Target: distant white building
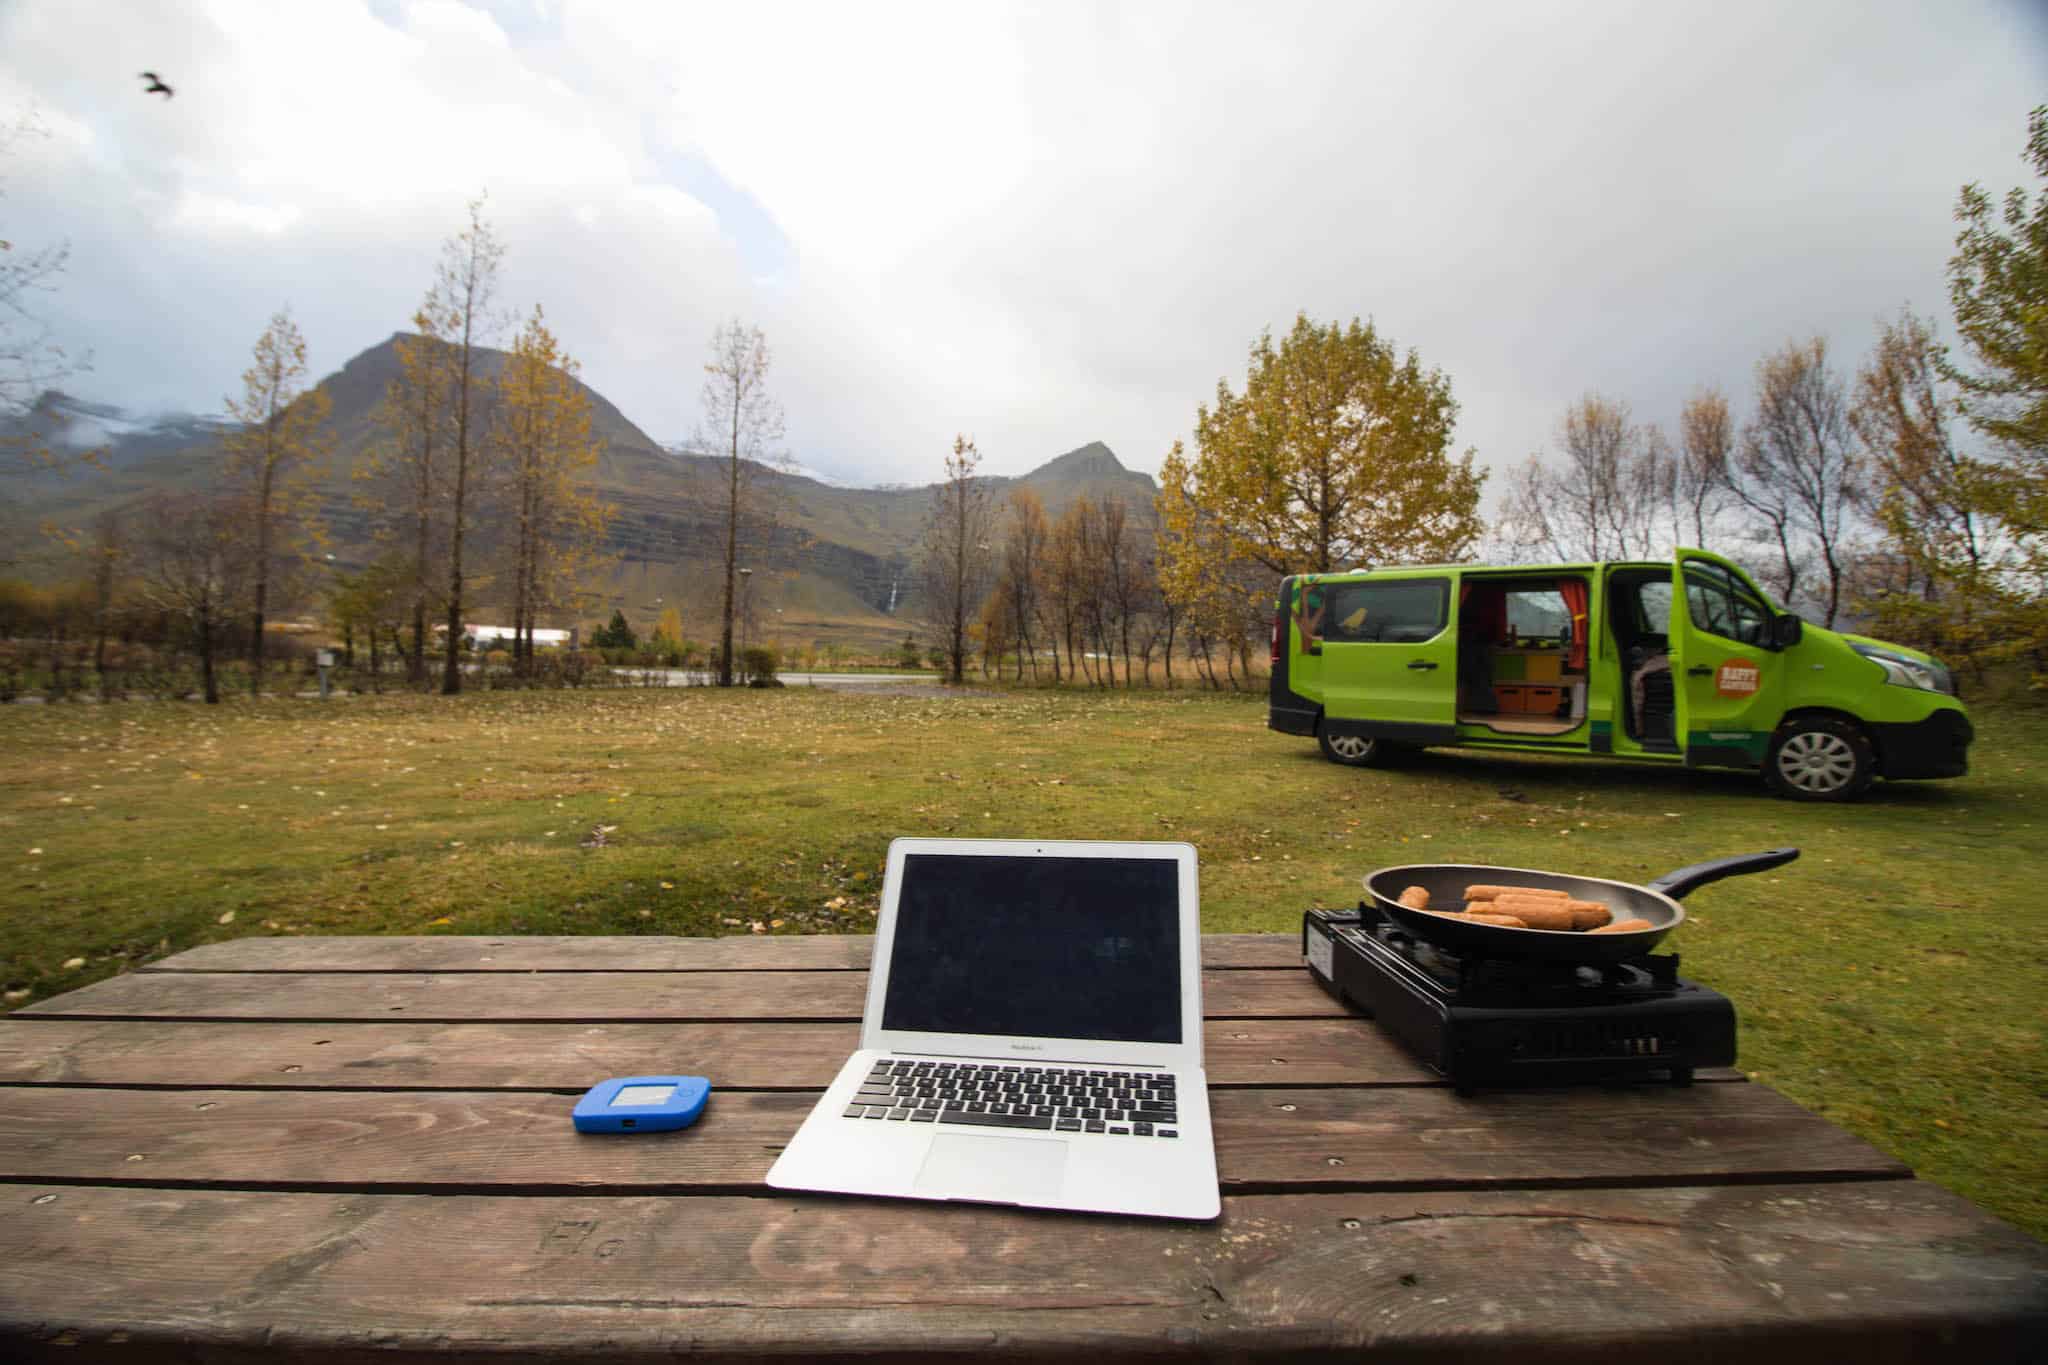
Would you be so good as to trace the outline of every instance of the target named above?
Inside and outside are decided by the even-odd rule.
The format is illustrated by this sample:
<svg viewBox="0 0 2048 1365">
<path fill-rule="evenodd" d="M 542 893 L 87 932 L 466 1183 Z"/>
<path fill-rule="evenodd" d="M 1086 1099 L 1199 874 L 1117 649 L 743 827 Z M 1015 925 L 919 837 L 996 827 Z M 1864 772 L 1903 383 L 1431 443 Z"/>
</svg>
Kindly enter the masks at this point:
<svg viewBox="0 0 2048 1365">
<path fill-rule="evenodd" d="M 463 633 L 472 645 L 479 648 L 486 648 L 501 642 L 510 643 L 516 639 L 516 628 L 493 625 L 465 624 Z M 570 647 L 574 632 L 567 630 L 536 629 L 531 632 L 535 648 Z"/>
</svg>

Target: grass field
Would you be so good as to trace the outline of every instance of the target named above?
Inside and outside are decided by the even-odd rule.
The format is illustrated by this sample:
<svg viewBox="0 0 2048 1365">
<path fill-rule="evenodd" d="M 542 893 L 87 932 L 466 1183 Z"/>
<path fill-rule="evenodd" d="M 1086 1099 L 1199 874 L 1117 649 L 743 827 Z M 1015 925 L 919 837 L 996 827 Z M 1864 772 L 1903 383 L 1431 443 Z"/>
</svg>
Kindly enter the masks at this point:
<svg viewBox="0 0 2048 1365">
<path fill-rule="evenodd" d="M 1439 752 L 1389 772 L 1327 765 L 1310 742 L 1266 732 L 1262 699 L 1190 693 L 1115 695 L 1018 691 L 891 697 L 794 688 L 371 698 L 0 708 L 1 977 L 15 1006 L 199 943 L 249 934 L 866 932 L 872 925 L 885 846 L 895 834 L 1188 839 L 1200 850 L 1206 928 L 1295 931 L 1303 908 L 1351 904 L 1364 871 L 1406 861 L 1496 861 L 1640 881 L 1709 856 L 1794 844 L 1805 856 L 1783 870 L 1701 888 L 1674 939 L 1688 973 L 1736 1001 L 1745 1069 L 2036 1235 L 2048 1234 L 2048 973 L 2038 932 L 2048 925 L 2048 718 L 2023 712 L 1979 713 L 1974 775 L 1960 782 L 1883 786 L 1855 807 L 1802 806 L 1767 798 L 1754 778 Z"/>
</svg>

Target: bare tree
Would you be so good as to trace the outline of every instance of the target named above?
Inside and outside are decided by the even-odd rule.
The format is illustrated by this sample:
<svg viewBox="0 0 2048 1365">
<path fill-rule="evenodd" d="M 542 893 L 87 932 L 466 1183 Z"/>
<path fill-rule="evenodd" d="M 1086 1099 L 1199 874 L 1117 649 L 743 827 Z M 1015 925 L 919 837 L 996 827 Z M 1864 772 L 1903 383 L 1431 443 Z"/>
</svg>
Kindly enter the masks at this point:
<svg viewBox="0 0 2048 1365">
<path fill-rule="evenodd" d="M 220 700 L 214 659 L 225 629 L 242 604 L 246 556 L 242 554 L 238 523 L 247 513 L 240 500 L 208 495 L 159 496 L 150 504 L 143 522 L 148 529 L 144 545 L 144 594 L 149 603 L 189 628 L 201 662 L 203 698 L 210 705 Z"/>
<path fill-rule="evenodd" d="M 378 525 L 378 536 L 402 544 L 412 638 L 412 650 L 405 655 L 408 679 L 415 685 L 425 685 L 429 611 L 440 604 L 434 570 L 446 539 L 446 513 L 441 466 L 448 454 L 448 396 L 452 386 L 454 350 L 431 333 L 429 316 L 422 309 L 413 319 L 417 335 L 397 337 L 394 346 L 399 369 L 378 412 L 384 436 L 373 448 L 365 473 L 376 492 L 363 499 L 373 509 L 401 508 L 398 521 Z"/>
<path fill-rule="evenodd" d="M 973 441 L 959 434 L 944 462 L 945 478 L 936 486 L 926 531 L 921 573 L 926 611 L 947 655 L 950 682 L 963 682 L 970 623 L 974 621 L 994 577 L 995 563 L 992 544 L 995 516 L 992 496 L 986 481 L 976 475 L 981 457 Z"/>
<path fill-rule="evenodd" d="M 1680 446 L 1673 473 L 1675 509 L 1690 519 L 1691 545 L 1704 548 L 1709 538 L 1709 527 L 1727 487 L 1729 466 L 1734 450 L 1734 430 L 1726 397 L 1716 389 L 1708 388 L 1697 391 L 1685 404 L 1680 415 Z M 1678 532 L 1682 539 L 1685 529 L 1682 525 Z"/>
<path fill-rule="evenodd" d="M 469 204 L 469 226 L 445 245 L 435 284 L 421 312 L 427 334 L 452 348 L 450 372 L 452 487 L 450 491 L 448 526 L 449 567 L 442 694 L 453 695 L 461 690 L 460 653 L 464 591 L 464 553 L 468 519 L 472 514 L 471 483 L 482 481 L 488 444 L 481 439 L 485 425 L 477 352 L 497 324 L 493 308 L 503 247 L 482 214 L 482 198 Z"/>
<path fill-rule="evenodd" d="M 1041 619 L 1054 647 L 1055 681 L 1060 681 L 1060 650 L 1064 645 L 1066 677 L 1074 681 L 1082 678 L 1082 650 L 1076 641 L 1083 628 L 1086 541 L 1082 510 L 1085 500 L 1077 500 L 1069 505 L 1051 531 L 1045 557 L 1046 571 L 1040 600 Z"/>
<path fill-rule="evenodd" d="M 223 438 L 227 480 L 243 499 L 249 516 L 241 529 L 250 541 L 251 603 L 251 695 L 261 694 L 265 661 L 266 612 L 273 588 L 285 571 L 285 556 L 300 549 L 308 536 L 318 536 L 310 484 L 328 447 L 323 428 L 332 405 L 325 390 L 306 387 L 306 345 L 287 308 L 274 315 L 254 346 L 252 366 L 243 375 L 243 395 L 227 399 L 227 410 L 241 425 Z"/>
<path fill-rule="evenodd" d="M 45 389 L 87 363 L 69 355 L 55 339 L 39 308 L 40 297 L 53 292 L 69 261 L 69 242 L 25 249 L 12 240 L 0 239 L 0 414 L 26 413 Z M 16 115 L 8 126 L 0 130 L 0 159 L 6 159 L 22 139 L 46 135 L 32 110 Z"/>
<path fill-rule="evenodd" d="M 1805 540 L 1817 552 L 1825 579 L 1824 625 L 1832 627 L 1840 610 L 1844 555 L 1861 469 L 1853 449 L 1845 387 L 1828 365 L 1826 340 L 1816 336 L 1807 342 L 1792 342 L 1757 363 L 1758 408 L 1745 430 L 1727 485 L 1739 501 L 1762 517 L 1779 547 L 1785 597 L 1789 603 L 1799 584 L 1797 541 Z"/>
<path fill-rule="evenodd" d="M 760 513 L 754 497 L 753 471 L 761 465 L 783 462 L 775 446 L 784 432 L 782 408 L 766 391 L 771 355 L 761 330 L 734 319 L 714 331 L 702 394 L 703 415 L 698 444 L 728 463 L 720 510 L 725 532 L 718 682 L 721 687 L 734 685 L 734 629 L 736 578 L 743 529 Z"/>
<path fill-rule="evenodd" d="M 1656 545 L 1660 513 L 1671 504 L 1674 469 L 1667 441 L 1656 428 L 1633 424 L 1627 403 L 1588 393 L 1568 409 L 1558 428 L 1563 462 L 1555 469 L 1536 454 L 1509 476 L 1506 506 L 1508 536 L 1520 547 L 1563 560 L 1647 557 Z"/>
<path fill-rule="evenodd" d="M 1019 485 L 1010 495 L 1000 574 L 1004 602 L 1012 618 L 1008 632 L 1019 650 L 1017 674 L 1021 682 L 1027 656 L 1034 680 L 1038 674 L 1038 663 L 1031 630 L 1039 614 L 1044 572 L 1043 560 L 1050 531 L 1041 500 L 1033 489 Z"/>
<path fill-rule="evenodd" d="M 110 685 L 107 666 L 107 645 L 115 617 L 117 592 L 130 551 L 121 514 L 113 510 L 104 510 L 95 517 L 91 542 L 79 544 L 86 558 L 91 599 L 91 619 L 94 638 L 94 665 L 102 699 L 110 699 Z"/>
<path fill-rule="evenodd" d="M 1859 439 L 1869 476 L 1861 489 L 1865 513 L 1887 534 L 1889 554 L 1862 557 L 1860 581 L 1852 586 L 1891 637 L 1971 660 L 1981 674 L 1981 651 L 2001 633 L 1995 623 L 2001 607 L 1996 534 L 1986 513 L 1984 466 L 1956 450 L 1952 434 L 1953 394 L 1941 372 L 1942 349 L 1930 324 L 1903 310 L 1896 322 L 1882 324 L 1878 343 L 1858 374 L 1850 422 Z"/>
<path fill-rule="evenodd" d="M 1078 659 L 1078 671 L 1096 686 L 1114 685 L 1114 657 L 1108 646 L 1106 627 L 1108 613 L 1104 590 L 1103 540 L 1100 510 L 1095 501 L 1083 495 L 1070 503 L 1055 532 L 1062 543 L 1059 564 L 1064 577 L 1063 593 L 1081 642 L 1079 650 L 1069 641 L 1070 661 Z"/>
<path fill-rule="evenodd" d="M 1124 501 L 1105 494 L 1098 503 L 1101 540 L 1102 595 L 1107 615 L 1114 623 L 1116 642 L 1123 660 L 1125 688 L 1133 686 L 1132 633 L 1139 626 L 1152 591 L 1151 574 L 1141 543 L 1157 538 L 1152 528 L 1133 521 Z"/>
<path fill-rule="evenodd" d="M 1983 528 L 1970 491 L 1968 462 L 1955 449 L 1949 422 L 1952 404 L 1944 393 L 1938 365 L 1941 350 L 1930 323 L 1904 311 L 1896 322 L 1882 324 L 1878 343 L 1857 377 L 1855 405 L 1848 416 L 1861 444 L 1872 477 L 1862 491 L 1870 498 L 1870 514 L 1888 530 L 1908 559 L 1921 569 L 1923 590 L 1932 598 L 1939 576 L 1976 580 L 1984 562 Z"/>
<path fill-rule="evenodd" d="M 0 477 L 97 463 L 101 451 L 49 442 L 43 420 L 47 414 L 40 400 L 57 383 L 77 371 L 90 369 L 90 353 L 72 355 L 59 341 L 43 315 L 42 300 L 55 292 L 70 260 L 70 243 L 62 241 L 31 248 L 13 239 L 9 224 L 0 223 L 0 416 L 11 430 L 0 436 Z M 0 131 L 0 163 L 6 163 L 22 139 L 46 135 L 32 108 L 14 116 Z M 0 545 L 0 565 L 16 564 L 13 547 Z"/>
</svg>

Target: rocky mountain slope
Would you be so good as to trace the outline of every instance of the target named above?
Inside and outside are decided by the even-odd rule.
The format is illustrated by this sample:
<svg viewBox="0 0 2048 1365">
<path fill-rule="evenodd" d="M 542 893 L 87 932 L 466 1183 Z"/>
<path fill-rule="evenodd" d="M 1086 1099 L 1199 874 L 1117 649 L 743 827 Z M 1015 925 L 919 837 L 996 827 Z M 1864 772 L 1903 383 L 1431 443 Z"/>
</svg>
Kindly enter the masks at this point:
<svg viewBox="0 0 2048 1365">
<path fill-rule="evenodd" d="M 933 495 L 933 487 L 847 488 L 757 465 L 749 470 L 776 522 L 756 537 L 746 556 L 754 630 L 794 646 L 817 640 L 880 646 L 915 628 L 914 564 Z M 678 606 L 691 637 L 708 639 L 716 612 L 723 533 L 715 511 L 724 470 L 717 459 L 668 451 L 599 392 L 584 386 L 603 451 L 589 483 L 614 508 L 609 537 L 614 566 L 573 615 L 577 624 L 603 619 L 617 606 L 644 629 L 665 606 Z M 0 426 L 0 439 L 34 437 L 56 449 L 98 448 L 97 464 L 59 474 L 12 478 L 5 488 L 5 536 L 24 543 L 37 536 L 36 526 L 85 526 L 104 510 L 140 507 L 155 492 L 201 488 L 217 475 L 224 419 L 179 416 L 148 419 L 52 393 L 31 413 Z M 394 336 L 359 354 L 321 383 L 331 400 L 334 458 L 319 491 L 336 565 L 343 573 L 372 559 L 377 508 L 365 505 L 365 484 L 351 477 L 381 436 L 377 409 L 398 370 Z M 1148 515 L 1156 486 L 1148 475 L 1125 469 L 1106 445 L 1094 441 L 1048 461 L 1020 479 L 991 479 L 998 500 L 1019 484 L 1034 489 L 1055 519 L 1076 497 L 1116 496 Z M 63 576 L 62 563 L 21 554 L 15 564 L 46 578 Z M 486 562 L 477 616 L 487 620 L 491 606 Z M 503 364 L 503 354 L 485 353 L 486 374 Z"/>
</svg>

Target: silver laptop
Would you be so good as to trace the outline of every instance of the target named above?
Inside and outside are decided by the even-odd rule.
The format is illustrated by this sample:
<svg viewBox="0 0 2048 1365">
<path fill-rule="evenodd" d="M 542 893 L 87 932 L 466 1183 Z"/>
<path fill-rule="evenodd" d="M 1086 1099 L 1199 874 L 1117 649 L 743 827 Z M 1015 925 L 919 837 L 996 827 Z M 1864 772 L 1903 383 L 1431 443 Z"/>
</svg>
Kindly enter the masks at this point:
<svg viewBox="0 0 2048 1365">
<path fill-rule="evenodd" d="M 1197 860 L 1189 844 L 980 840 L 898 839 L 890 846 L 859 1050 L 851 1056 L 767 1176 L 776 1188 L 1201 1219 L 1217 1217 L 1220 1201 L 1203 1062 Z"/>
</svg>

